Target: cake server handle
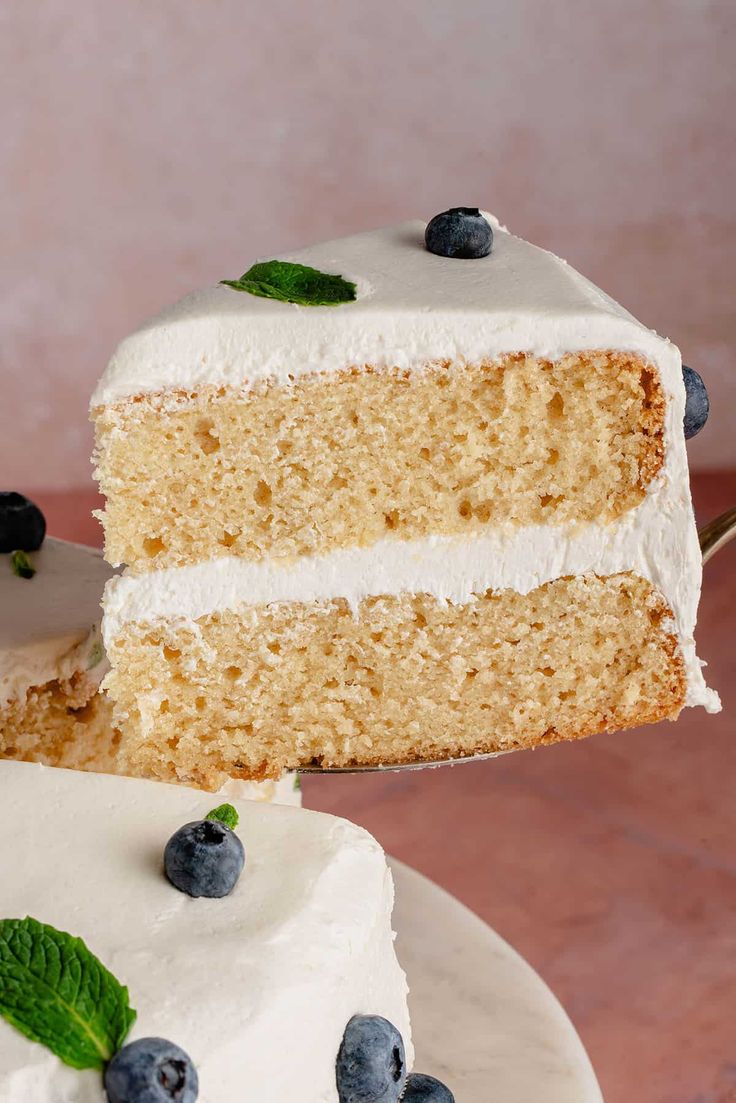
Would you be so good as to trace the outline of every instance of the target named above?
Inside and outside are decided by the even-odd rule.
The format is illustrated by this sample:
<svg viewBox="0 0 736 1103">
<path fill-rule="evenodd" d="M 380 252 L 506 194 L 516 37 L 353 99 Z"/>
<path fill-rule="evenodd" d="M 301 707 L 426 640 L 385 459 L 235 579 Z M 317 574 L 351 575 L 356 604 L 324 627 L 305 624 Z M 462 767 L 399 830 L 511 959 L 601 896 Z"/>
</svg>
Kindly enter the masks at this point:
<svg viewBox="0 0 736 1103">
<path fill-rule="evenodd" d="M 726 511 L 709 522 L 699 530 L 699 538 L 703 561 L 704 565 L 712 556 L 729 542 L 736 537 L 736 506 Z"/>
</svg>

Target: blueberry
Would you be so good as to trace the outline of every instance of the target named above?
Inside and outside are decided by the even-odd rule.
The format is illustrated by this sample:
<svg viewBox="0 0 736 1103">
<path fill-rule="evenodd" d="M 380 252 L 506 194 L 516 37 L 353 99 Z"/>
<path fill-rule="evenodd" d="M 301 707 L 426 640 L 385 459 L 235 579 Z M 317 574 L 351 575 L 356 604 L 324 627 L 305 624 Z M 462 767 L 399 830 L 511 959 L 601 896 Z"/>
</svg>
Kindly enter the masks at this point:
<svg viewBox="0 0 736 1103">
<path fill-rule="evenodd" d="M 443 1083 L 431 1076 L 419 1073 L 413 1073 L 407 1079 L 405 1092 L 402 1098 L 402 1103 L 455 1103 L 454 1095 Z"/>
<path fill-rule="evenodd" d="M 33 502 L 16 492 L 0 492 L 0 553 L 10 553 L 17 550 L 29 552 L 38 550 L 43 542 L 46 531 L 46 521 L 41 511 Z"/>
<path fill-rule="evenodd" d="M 340 1103 L 396 1103 L 400 1099 L 406 1078 L 406 1067 L 403 1040 L 398 1030 L 385 1018 L 374 1015 L 355 1015 L 348 1022 L 339 1051 L 336 1064 L 337 1089 Z"/>
<path fill-rule="evenodd" d="M 176 888 L 193 897 L 222 897 L 228 895 L 236 884 L 244 866 L 245 854 L 242 843 L 236 834 L 222 822 L 206 819 L 189 823 L 180 828 L 167 843 L 164 854 L 164 866 L 167 877 Z"/>
<path fill-rule="evenodd" d="M 198 1096 L 198 1075 L 190 1057 L 178 1046 L 164 1039 L 152 1037 L 140 1039 L 125 1046 L 114 1056 L 105 1069 L 104 1084 L 109 1103 L 195 1103 Z"/>
<path fill-rule="evenodd" d="M 425 245 L 430 252 L 445 257 L 465 259 L 473 259 L 485 257 L 491 252 L 493 244 L 493 232 L 490 224 L 478 208 L 458 207 L 450 209 L 435 216 L 428 224 L 425 231 Z"/>
<path fill-rule="evenodd" d="M 693 369 L 683 365 L 683 377 L 686 393 L 686 401 L 685 412 L 683 421 L 685 438 L 689 439 L 697 435 L 704 426 L 709 416 L 709 399 L 705 385 L 699 373 Z"/>
</svg>

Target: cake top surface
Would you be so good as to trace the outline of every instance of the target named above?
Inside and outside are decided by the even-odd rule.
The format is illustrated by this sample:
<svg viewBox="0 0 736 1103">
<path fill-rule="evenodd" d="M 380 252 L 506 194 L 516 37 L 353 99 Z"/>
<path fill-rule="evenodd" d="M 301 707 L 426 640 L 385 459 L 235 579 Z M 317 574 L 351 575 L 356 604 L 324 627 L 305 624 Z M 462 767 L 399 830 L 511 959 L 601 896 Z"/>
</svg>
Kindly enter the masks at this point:
<svg viewBox="0 0 736 1103">
<path fill-rule="evenodd" d="M 198 1068 L 201 1103 L 250 1097 L 269 1103 L 299 1098 L 308 1103 L 333 1100 L 335 1055 L 347 1021 L 356 1010 L 394 1015 L 400 1029 L 407 1031 L 404 978 L 395 962 L 390 930 L 391 882 L 381 848 L 367 832 L 341 819 L 315 812 L 234 800 L 240 819 L 236 832 L 245 847 L 246 865 L 231 895 L 220 899 L 193 899 L 173 887 L 163 875 L 162 858 L 167 839 L 185 823 L 203 818 L 218 801 L 212 795 L 159 783 L 50 769 L 28 763 L 0 763 L 0 831 L 5 842 L 0 892 L 0 918 L 32 918 L 79 937 L 128 990 L 137 1018 L 129 1038 L 161 1036 L 184 1048 Z M 0 1019 L 0 1097 L 8 1103 L 103 1103 L 101 1074 L 74 1070 Z"/>
<path fill-rule="evenodd" d="M 10 569 L 8 556 L 0 556 L 0 603 L 3 613 L 0 623 L 0 651 L 33 645 L 49 638 L 80 638 L 101 619 L 101 601 L 104 585 L 115 572 L 104 560 L 99 550 L 49 537 L 39 550 L 29 554 L 36 572 L 32 579 L 19 578 Z"/>
<path fill-rule="evenodd" d="M 95 549 L 47 537 L 39 551 L 29 554 L 36 573 L 31 579 L 20 578 L 10 569 L 10 556 L 0 555 L 0 703 L 25 690 L 31 685 L 40 685 L 55 678 L 69 677 L 94 659 L 102 659 L 102 650 L 94 651 L 95 637 L 98 641 L 102 594 L 105 584 L 115 572 Z"/>
<path fill-rule="evenodd" d="M 505 231 L 492 216 L 487 216 L 495 228 L 493 249 L 489 256 L 465 261 L 431 254 L 424 246 L 425 222 L 415 221 L 322 243 L 277 258 L 338 275 L 357 284 L 357 301 L 330 306 L 301 306 L 260 297 L 220 284 L 194 292 L 140 328 L 120 344 L 92 397 L 92 407 L 122 400 L 132 395 L 211 385 L 241 387 L 270 377 L 285 382 L 298 375 L 365 366 L 411 369 L 431 361 L 463 359 L 473 363 L 515 351 L 528 351 L 554 359 L 568 351 L 609 347 L 626 348 L 657 360 L 669 346 L 561 259 Z"/>
</svg>

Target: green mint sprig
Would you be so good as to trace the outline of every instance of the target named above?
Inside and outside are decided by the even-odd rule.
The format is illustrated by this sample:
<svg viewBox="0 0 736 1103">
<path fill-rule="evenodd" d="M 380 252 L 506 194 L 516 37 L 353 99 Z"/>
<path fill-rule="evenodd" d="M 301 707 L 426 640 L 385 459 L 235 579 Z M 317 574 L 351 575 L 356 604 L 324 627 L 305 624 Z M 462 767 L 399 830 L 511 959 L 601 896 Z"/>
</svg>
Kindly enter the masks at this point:
<svg viewBox="0 0 736 1103">
<path fill-rule="evenodd" d="M 26 552 L 21 550 L 17 550 L 12 553 L 10 561 L 11 569 L 16 576 L 26 579 L 30 579 L 36 574 L 36 569 L 32 564 Z"/>
<path fill-rule="evenodd" d="M 205 818 L 208 820 L 217 821 L 222 823 L 232 830 L 237 828 L 239 821 L 239 815 L 236 809 L 230 803 L 225 803 L 210 811 Z"/>
<path fill-rule="evenodd" d="M 354 301 L 356 297 L 356 285 L 338 275 L 324 273 L 310 267 L 286 261 L 271 260 L 253 265 L 240 279 L 220 281 L 225 285 L 237 290 L 257 296 L 305 306 L 329 306 Z"/>
<path fill-rule="evenodd" d="M 0 920 L 0 1015 L 28 1038 L 44 1045 L 66 1064 L 77 1069 L 102 1069 L 124 1042 L 137 1015 L 129 1005 L 128 992 L 92 953 L 81 939 L 28 918 Z"/>
</svg>

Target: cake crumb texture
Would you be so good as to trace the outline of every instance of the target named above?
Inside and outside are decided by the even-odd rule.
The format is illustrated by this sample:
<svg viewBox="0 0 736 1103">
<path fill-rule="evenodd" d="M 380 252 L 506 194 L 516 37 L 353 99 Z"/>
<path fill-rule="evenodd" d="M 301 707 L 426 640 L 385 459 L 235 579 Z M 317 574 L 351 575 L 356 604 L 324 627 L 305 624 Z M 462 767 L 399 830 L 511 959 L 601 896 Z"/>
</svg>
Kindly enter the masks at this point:
<svg viewBox="0 0 736 1103">
<path fill-rule="evenodd" d="M 244 393 L 208 388 L 191 394 L 146 395 L 96 410 L 97 476 L 107 501 L 103 519 L 108 560 L 139 572 L 194 563 L 226 555 L 253 559 L 318 554 L 349 546 L 367 546 L 382 538 L 414 539 L 434 534 L 468 534 L 504 522 L 520 525 L 611 522 L 638 504 L 662 465 L 665 400 L 656 368 L 633 354 L 613 351 L 574 353 L 552 362 L 519 353 L 481 365 L 443 364 L 410 373 L 357 369 L 330 376 L 304 376 L 287 387 L 263 383 Z"/>
<path fill-rule="evenodd" d="M 526 748 L 676 717 L 685 700 L 685 671 L 676 638 L 671 633 L 671 611 L 649 582 L 632 573 L 602 577 L 592 575 L 555 579 L 525 595 L 509 590 L 480 594 L 469 604 L 453 605 L 423 594 L 367 597 L 354 617 L 344 600 L 277 604 L 211 614 L 195 622 L 130 626 L 111 643 L 112 670 L 104 684 L 115 701 L 115 721 L 122 731 L 121 755 L 135 773 L 217 789 L 228 777 L 261 778 L 310 764 L 343 766 L 389 764 Z"/>
<path fill-rule="evenodd" d="M 83 678 L 75 678 L 68 681 L 51 681 L 41 686 L 31 687 L 21 701 L 12 701 L 0 709 L 0 759 L 11 759 L 70 769 L 109 773 L 117 772 L 116 761 L 120 736 L 112 725 L 112 705 L 108 698 L 98 692 L 98 685 Z"/>
</svg>

